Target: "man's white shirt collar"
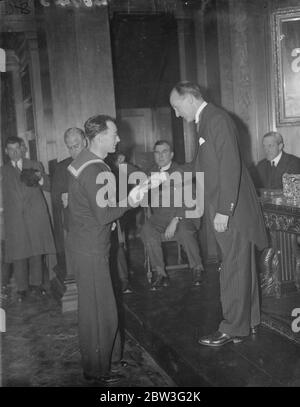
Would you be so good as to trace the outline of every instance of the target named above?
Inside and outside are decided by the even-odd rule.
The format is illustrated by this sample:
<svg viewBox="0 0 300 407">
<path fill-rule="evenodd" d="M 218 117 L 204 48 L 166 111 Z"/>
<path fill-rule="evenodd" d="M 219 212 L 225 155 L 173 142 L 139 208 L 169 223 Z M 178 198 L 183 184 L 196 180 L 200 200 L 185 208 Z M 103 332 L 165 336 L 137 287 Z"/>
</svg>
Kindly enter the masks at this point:
<svg viewBox="0 0 300 407">
<path fill-rule="evenodd" d="M 282 156 L 282 151 L 272 160 L 271 161 L 271 166 L 273 162 L 274 164 L 274 165 L 276 168 Z"/>
<path fill-rule="evenodd" d="M 11 161 L 11 162 L 13 166 L 13 167 L 18 168 L 19 168 L 20 171 L 22 171 L 23 164 L 23 160 L 21 159 L 20 158 L 17 162 L 13 161 Z"/>
<path fill-rule="evenodd" d="M 203 102 L 199 107 L 195 115 L 195 122 L 196 124 L 199 123 L 200 113 L 201 115 L 202 110 L 206 107 L 208 103 L 204 101 Z"/>
<path fill-rule="evenodd" d="M 169 170 L 172 164 L 172 160 L 170 163 L 165 166 L 160 168 L 160 172 L 166 171 Z"/>
</svg>

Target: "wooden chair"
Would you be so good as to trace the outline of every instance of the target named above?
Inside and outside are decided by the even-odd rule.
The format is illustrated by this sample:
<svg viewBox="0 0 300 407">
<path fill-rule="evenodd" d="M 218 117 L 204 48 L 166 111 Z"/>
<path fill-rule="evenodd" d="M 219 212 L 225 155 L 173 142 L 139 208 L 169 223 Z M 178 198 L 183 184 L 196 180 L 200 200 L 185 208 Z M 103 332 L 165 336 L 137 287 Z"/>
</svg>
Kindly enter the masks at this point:
<svg viewBox="0 0 300 407">
<path fill-rule="evenodd" d="M 182 254 L 182 249 L 180 244 L 175 238 L 171 239 L 166 239 L 164 235 L 162 233 L 161 238 L 162 244 L 169 243 L 173 243 L 175 242 L 177 246 L 177 263 L 174 265 L 167 265 L 165 266 L 166 270 L 173 270 L 189 268 L 189 264 L 187 263 L 183 263 Z M 147 271 L 147 279 L 149 283 L 150 284 L 151 284 L 152 276 L 153 275 L 149 256 L 147 252 L 147 250 L 146 246 L 144 246 L 145 256 L 145 267 Z M 145 220 L 149 219 L 151 215 L 151 209 L 152 208 L 149 207 L 145 208 Z"/>
</svg>

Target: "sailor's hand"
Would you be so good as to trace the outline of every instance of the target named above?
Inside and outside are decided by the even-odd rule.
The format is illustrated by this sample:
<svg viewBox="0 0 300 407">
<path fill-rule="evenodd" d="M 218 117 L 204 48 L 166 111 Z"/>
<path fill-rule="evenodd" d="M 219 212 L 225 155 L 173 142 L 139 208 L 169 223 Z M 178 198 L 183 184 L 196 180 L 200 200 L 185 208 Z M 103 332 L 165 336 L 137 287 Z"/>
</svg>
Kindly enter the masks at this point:
<svg viewBox="0 0 300 407">
<path fill-rule="evenodd" d="M 65 208 L 67 208 L 68 204 L 68 193 L 62 193 L 61 197 L 63 206 Z"/>
<path fill-rule="evenodd" d="M 134 188 L 133 188 L 130 192 L 128 196 L 128 204 L 129 206 L 134 208 L 138 206 L 139 206 L 140 203 L 144 195 L 142 194 L 141 193 L 138 187 L 138 186 Z"/>
</svg>

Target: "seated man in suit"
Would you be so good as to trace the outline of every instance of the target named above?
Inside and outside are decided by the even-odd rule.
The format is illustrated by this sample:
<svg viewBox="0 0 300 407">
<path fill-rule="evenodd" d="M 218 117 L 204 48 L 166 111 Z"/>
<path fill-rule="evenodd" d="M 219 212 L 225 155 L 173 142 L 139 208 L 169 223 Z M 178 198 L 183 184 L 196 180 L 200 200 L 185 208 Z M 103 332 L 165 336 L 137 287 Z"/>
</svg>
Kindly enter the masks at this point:
<svg viewBox="0 0 300 407">
<path fill-rule="evenodd" d="M 283 150 L 284 144 L 282 135 L 277 132 L 269 132 L 263 136 L 263 147 L 265 152 L 266 158 L 262 160 L 257 164 L 256 171 L 254 178 L 256 188 L 277 189 L 283 189 L 282 178 L 284 173 L 296 174 L 300 173 L 300 158 L 284 152 Z"/>
<path fill-rule="evenodd" d="M 56 166 L 52 181 L 51 190 L 51 194 L 53 210 L 54 236 L 57 253 L 58 270 L 57 273 L 58 277 L 64 280 L 66 273 L 64 236 L 68 229 L 69 210 L 66 203 L 67 198 L 69 178 L 69 174 L 67 170 L 68 167 L 71 163 L 86 146 L 86 139 L 83 130 L 79 128 L 74 127 L 66 130 L 64 134 L 64 142 L 71 156 L 59 162 Z M 63 198 L 65 201 L 63 204 Z"/>
<path fill-rule="evenodd" d="M 175 187 L 170 184 L 173 189 L 170 192 L 170 205 L 167 207 L 158 206 L 154 208 L 152 204 L 152 215 L 144 224 L 141 231 L 141 237 L 149 255 L 151 266 L 156 270 L 156 275 L 152 285 L 154 287 L 169 286 L 169 280 L 165 268 L 161 243 L 163 233 L 166 239 L 173 239 L 173 236 L 183 246 L 188 258 L 189 264 L 193 272 L 194 285 L 199 285 L 201 281 L 204 268 L 202 262 L 199 252 L 199 247 L 197 239 L 197 231 L 200 225 L 200 218 L 190 219 L 181 218 L 182 208 L 175 207 L 172 203 L 172 197 L 174 194 Z M 172 161 L 174 153 L 169 142 L 161 139 L 154 144 L 154 158 L 156 165 L 152 168 L 151 172 L 166 171 L 171 175 L 174 171 L 182 172 L 178 164 Z M 162 188 L 158 188 L 157 191 L 161 199 Z"/>
</svg>

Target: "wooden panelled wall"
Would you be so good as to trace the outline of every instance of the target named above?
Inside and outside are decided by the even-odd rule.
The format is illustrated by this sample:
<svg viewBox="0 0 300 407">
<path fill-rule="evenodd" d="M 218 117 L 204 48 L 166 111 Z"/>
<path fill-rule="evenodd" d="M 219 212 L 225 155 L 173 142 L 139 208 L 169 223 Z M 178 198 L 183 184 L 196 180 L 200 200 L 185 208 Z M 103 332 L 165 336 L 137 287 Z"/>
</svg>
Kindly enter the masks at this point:
<svg viewBox="0 0 300 407">
<path fill-rule="evenodd" d="M 82 127 L 86 119 L 92 115 L 99 113 L 105 113 L 115 116 L 115 102 L 108 12 L 107 7 L 103 7 L 91 10 L 87 9 L 64 9 L 60 7 L 40 7 L 35 10 L 35 16 L 1 16 L 0 32 L 19 32 L 24 33 L 30 56 L 31 78 L 35 112 L 36 137 L 38 152 L 38 157 L 48 171 L 48 162 L 54 159 L 61 160 L 69 154 L 64 146 L 63 135 L 67 128 L 75 126 Z"/>
<path fill-rule="evenodd" d="M 90 116 L 101 113 L 115 116 L 115 103 L 110 38 L 107 8 L 98 8 L 94 10 L 65 10 L 61 8 L 46 8 L 39 24 L 39 40 L 41 65 L 41 76 L 43 92 L 44 116 L 45 129 L 47 140 L 48 160 L 55 159 L 61 160 L 68 155 L 64 145 L 63 134 L 67 128 L 76 126 L 82 128 L 84 123 Z"/>
<path fill-rule="evenodd" d="M 243 157 L 248 167 L 252 162 L 256 162 L 263 157 L 262 145 L 261 141 L 264 134 L 272 130 L 278 130 L 285 137 L 285 151 L 300 156 L 300 126 L 284 126 L 276 127 L 275 96 L 275 77 L 271 38 L 271 13 L 282 7 L 299 6 L 299 1 L 293 0 L 212 0 L 207 10 L 197 12 L 194 18 L 196 29 L 198 77 L 199 82 L 208 89 L 210 98 L 214 103 L 219 103 L 226 109 L 230 111 L 239 128 L 240 142 Z M 207 27 L 207 18 L 210 22 L 209 31 Z M 220 101 L 218 95 L 218 85 L 220 92 Z"/>
<path fill-rule="evenodd" d="M 263 0 L 246 2 L 241 0 L 231 0 L 217 2 L 218 18 L 219 50 L 220 60 L 222 105 L 234 114 L 239 130 L 241 151 L 248 166 L 253 161 L 257 161 L 261 155 L 261 138 L 270 128 L 271 124 L 269 116 L 268 95 L 268 79 L 267 75 L 268 65 L 268 57 L 266 53 L 266 40 L 265 36 L 268 13 L 267 3 Z"/>
</svg>

